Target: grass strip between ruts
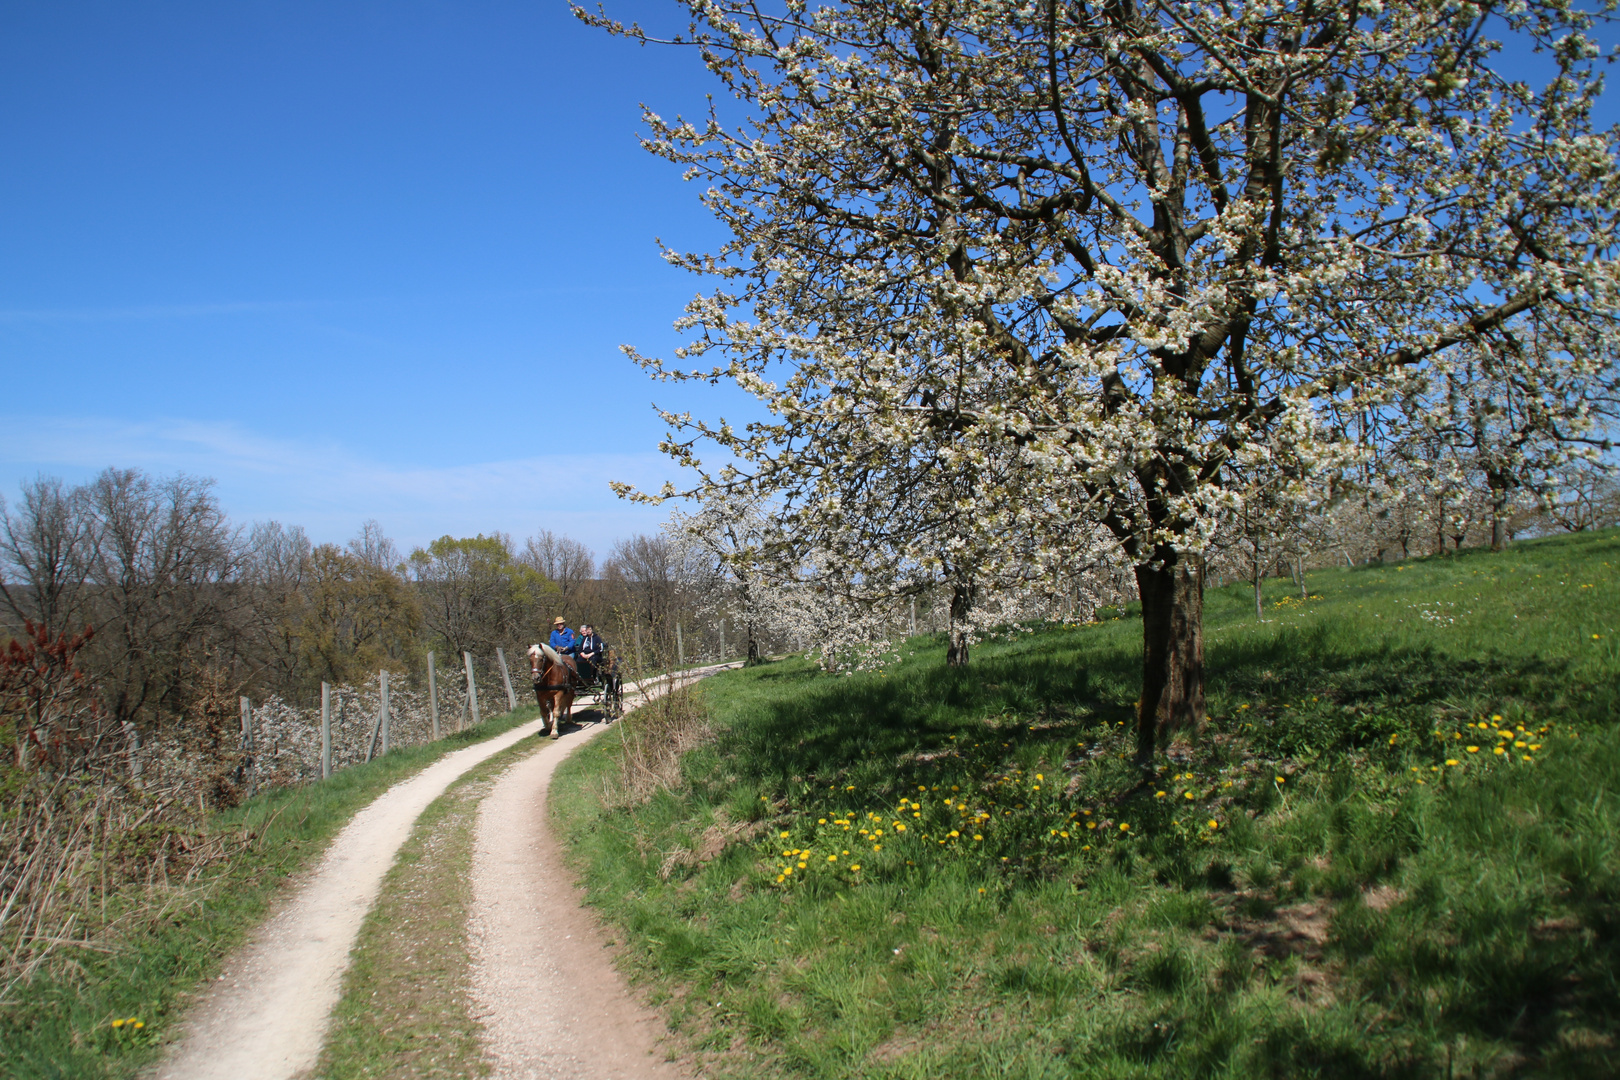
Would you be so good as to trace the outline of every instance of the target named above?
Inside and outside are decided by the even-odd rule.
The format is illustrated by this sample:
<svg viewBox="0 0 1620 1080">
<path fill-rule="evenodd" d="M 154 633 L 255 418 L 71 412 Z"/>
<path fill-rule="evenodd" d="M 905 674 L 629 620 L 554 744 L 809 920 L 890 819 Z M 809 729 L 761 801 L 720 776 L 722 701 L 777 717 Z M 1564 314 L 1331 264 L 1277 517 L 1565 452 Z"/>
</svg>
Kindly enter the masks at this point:
<svg viewBox="0 0 1620 1080">
<path fill-rule="evenodd" d="M 0 1015 L 0 1075 L 18 1080 L 126 1078 L 154 1059 L 200 986 L 216 974 L 226 957 L 264 917 L 272 900 L 289 877 L 312 864 L 352 816 L 390 788 L 449 753 L 502 734 L 538 715 L 532 706 L 486 720 L 479 726 L 426 745 L 399 749 L 371 762 L 340 771 L 329 780 L 267 792 L 213 818 L 214 829 L 249 839 L 231 859 L 130 929 L 104 953 L 86 954 L 71 978 L 37 979 Z M 133 1036 L 129 1027 L 111 1028 L 112 1018 L 140 1017 L 144 1026 Z"/>
<path fill-rule="evenodd" d="M 1146 788 L 1129 762 L 1141 625 L 1131 617 L 1002 637 L 978 647 L 967 672 L 946 669 L 939 638 L 912 640 L 901 663 L 883 672 L 828 677 L 797 659 L 719 676 L 703 685 L 717 737 L 685 758 L 683 783 L 633 807 L 604 807 L 624 726 L 569 757 L 552 780 L 551 806 L 592 902 L 625 933 L 628 960 L 711 1076 L 881 1078 L 1612 1076 L 1620 1015 L 1620 536 L 1614 530 L 1389 565 L 1311 572 L 1309 598 L 1285 581 L 1267 582 L 1264 623 L 1245 585 L 1208 590 L 1209 728 L 1181 744 Z"/>
<path fill-rule="evenodd" d="M 381 1077 L 393 1080 L 442 1080 L 489 1075 L 479 1044 L 480 1025 L 473 1017 L 467 931 L 476 822 L 481 801 L 506 769 L 550 744 L 527 739 L 469 770 L 427 808 L 412 830 L 361 929 L 315 1076 L 327 1080 Z"/>
</svg>

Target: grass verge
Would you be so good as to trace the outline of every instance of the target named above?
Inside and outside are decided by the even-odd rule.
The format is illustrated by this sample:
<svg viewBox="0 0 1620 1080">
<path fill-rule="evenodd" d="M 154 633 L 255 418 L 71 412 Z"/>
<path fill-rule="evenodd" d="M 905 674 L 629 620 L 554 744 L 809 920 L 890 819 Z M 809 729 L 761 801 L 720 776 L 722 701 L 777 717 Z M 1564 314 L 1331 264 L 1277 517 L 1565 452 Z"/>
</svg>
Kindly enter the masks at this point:
<svg viewBox="0 0 1620 1080">
<path fill-rule="evenodd" d="M 494 737 L 536 716 L 531 706 L 428 745 L 398 750 L 367 764 L 346 769 L 326 781 L 269 792 L 215 817 L 211 826 L 236 840 L 236 855 L 204 879 L 173 891 L 167 902 L 102 953 L 86 954 L 66 976 L 36 979 L 0 1016 L 0 1075 L 25 1080 L 37 1078 L 115 1078 L 131 1076 L 155 1057 L 198 984 L 216 974 L 224 958 L 261 919 L 286 878 L 310 865 L 353 815 L 383 792 L 451 751 Z M 136 1017 L 142 1026 L 111 1024 Z"/>
<path fill-rule="evenodd" d="M 385 880 L 378 900 L 362 926 L 316 1075 L 327 1080 L 373 1077 L 418 1080 L 488 1076 L 478 1041 L 480 1026 L 472 1017 L 471 974 L 466 935 L 471 892 L 471 871 L 478 806 L 501 773 L 521 759 L 546 747 L 542 742 L 527 740 L 474 767 L 425 810 Z"/>
<path fill-rule="evenodd" d="M 1610 531 L 1402 564 L 1312 574 L 1308 599 L 1275 582 L 1262 624 L 1244 586 L 1209 592 L 1207 619 L 1211 721 L 1205 732 L 1174 747 L 1156 785 L 1137 789 L 1128 736 L 1139 676 L 1139 625 L 1131 618 L 1015 636 L 979 648 L 968 672 L 945 669 L 941 641 L 916 640 L 901 664 L 883 673 L 833 679 L 796 660 L 716 677 L 704 686 L 715 740 L 685 757 L 685 783 L 638 804 L 604 809 L 600 794 L 622 732 L 610 732 L 561 766 L 552 801 L 595 903 L 627 934 L 632 959 L 712 1075 L 826 1077 L 1609 1076 L 1620 1028 L 1620 603 L 1620 535 Z"/>
</svg>

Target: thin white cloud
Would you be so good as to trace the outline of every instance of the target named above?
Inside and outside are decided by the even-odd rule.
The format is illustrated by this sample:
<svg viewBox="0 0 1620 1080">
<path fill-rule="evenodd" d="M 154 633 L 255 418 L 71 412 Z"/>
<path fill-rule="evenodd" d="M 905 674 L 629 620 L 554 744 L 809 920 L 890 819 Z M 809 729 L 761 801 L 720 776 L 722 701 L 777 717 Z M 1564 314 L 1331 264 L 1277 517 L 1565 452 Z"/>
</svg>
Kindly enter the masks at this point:
<svg viewBox="0 0 1620 1080">
<path fill-rule="evenodd" d="M 284 311 L 313 306 L 309 301 L 244 301 L 236 302 L 124 306 L 91 308 L 27 309 L 0 310 L 0 323 L 47 323 L 169 319 Z"/>
<path fill-rule="evenodd" d="M 224 507 L 239 521 L 274 519 L 303 526 L 318 540 L 346 540 L 366 518 L 377 518 L 406 549 L 442 535 L 505 531 L 520 539 L 543 528 L 571 535 L 604 554 L 615 538 L 656 528 L 666 511 L 626 503 L 611 494 L 610 479 L 655 490 L 673 470 L 659 453 L 541 454 L 521 459 L 435 467 L 403 466 L 372 460 L 335 441 L 305 441 L 269 437 L 234 424 L 180 419 L 135 423 L 93 418 L 52 418 L 0 417 L 0 470 L 7 475 L 6 492 L 13 495 L 19 482 L 42 472 L 78 482 L 110 465 L 215 478 Z"/>
</svg>

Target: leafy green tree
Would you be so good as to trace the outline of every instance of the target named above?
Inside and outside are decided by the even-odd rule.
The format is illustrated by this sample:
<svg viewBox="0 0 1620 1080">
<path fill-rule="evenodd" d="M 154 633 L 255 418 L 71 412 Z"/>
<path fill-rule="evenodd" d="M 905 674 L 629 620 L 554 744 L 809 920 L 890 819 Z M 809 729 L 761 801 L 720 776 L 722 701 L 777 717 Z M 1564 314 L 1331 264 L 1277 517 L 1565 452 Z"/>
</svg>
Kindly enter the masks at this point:
<svg viewBox="0 0 1620 1080">
<path fill-rule="evenodd" d="M 408 563 L 409 572 L 418 588 L 427 632 L 455 656 L 464 651 L 486 654 L 498 646 L 510 646 L 526 636 L 532 638 L 544 618 L 544 606 L 558 595 L 555 586 L 537 570 L 516 560 L 509 537 L 499 534 L 459 539 L 446 535 L 411 553 Z"/>
</svg>

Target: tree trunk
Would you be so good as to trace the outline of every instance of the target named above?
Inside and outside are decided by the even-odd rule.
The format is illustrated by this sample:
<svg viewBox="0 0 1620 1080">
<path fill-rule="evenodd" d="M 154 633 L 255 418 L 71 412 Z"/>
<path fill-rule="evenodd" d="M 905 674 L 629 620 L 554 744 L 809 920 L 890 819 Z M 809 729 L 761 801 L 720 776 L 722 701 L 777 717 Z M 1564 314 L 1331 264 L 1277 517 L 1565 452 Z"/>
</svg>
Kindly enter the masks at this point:
<svg viewBox="0 0 1620 1080">
<path fill-rule="evenodd" d="M 1251 568 L 1255 607 L 1257 621 L 1263 621 L 1263 604 L 1262 571 L 1259 550 L 1257 545 L 1254 550 L 1254 555 Z"/>
<path fill-rule="evenodd" d="M 1203 590 L 1202 562 L 1198 557 L 1160 548 L 1159 566 L 1139 565 L 1135 570 L 1143 611 L 1144 657 L 1143 691 L 1139 708 L 1137 735 L 1137 764 L 1146 767 L 1151 761 L 1156 748 L 1166 745 L 1176 731 L 1200 728 L 1207 718 L 1204 690 L 1204 656 L 1202 636 Z"/>
<path fill-rule="evenodd" d="M 762 662 L 760 654 L 753 621 L 749 620 L 746 625 L 747 629 L 747 648 L 745 666 L 755 666 Z"/>
<path fill-rule="evenodd" d="M 950 624 L 948 636 L 947 665 L 953 667 L 967 666 L 969 659 L 969 645 L 966 631 L 963 624 L 971 610 L 975 591 L 972 582 L 954 582 L 950 607 Z"/>
<path fill-rule="evenodd" d="M 1505 514 L 1510 495 L 1510 487 L 1506 476 L 1493 471 L 1487 474 L 1488 485 L 1491 495 L 1491 551 L 1502 551 L 1506 541 L 1506 527 Z"/>
</svg>

